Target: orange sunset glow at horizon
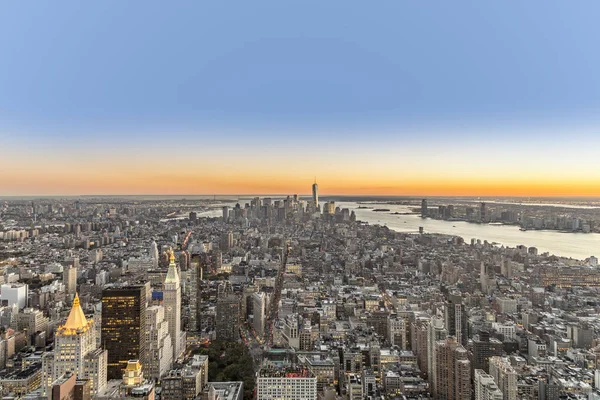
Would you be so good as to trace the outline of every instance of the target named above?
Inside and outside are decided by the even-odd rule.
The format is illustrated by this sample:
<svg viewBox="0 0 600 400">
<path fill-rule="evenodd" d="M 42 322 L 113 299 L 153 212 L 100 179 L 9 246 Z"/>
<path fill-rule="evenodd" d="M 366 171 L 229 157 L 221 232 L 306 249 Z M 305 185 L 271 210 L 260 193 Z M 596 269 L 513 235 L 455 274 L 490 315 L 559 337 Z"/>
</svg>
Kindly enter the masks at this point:
<svg viewBox="0 0 600 400">
<path fill-rule="evenodd" d="M 281 176 L 259 177 L 211 176 L 169 175 L 137 174 L 117 176 L 109 174 L 103 176 L 82 175 L 60 176 L 25 176 L 19 179 L 10 179 L 0 176 L 0 195 L 16 196 L 21 195 L 218 195 L 263 194 L 281 195 L 286 194 L 309 194 L 313 180 L 291 176 L 287 179 Z M 378 180 L 338 178 L 329 176 L 317 179 L 321 195 L 408 196 L 453 196 L 490 197 L 494 196 L 539 197 L 600 197 L 600 183 L 583 180 L 556 181 L 546 180 L 533 181 L 464 179 L 456 180 L 414 179 Z"/>
</svg>

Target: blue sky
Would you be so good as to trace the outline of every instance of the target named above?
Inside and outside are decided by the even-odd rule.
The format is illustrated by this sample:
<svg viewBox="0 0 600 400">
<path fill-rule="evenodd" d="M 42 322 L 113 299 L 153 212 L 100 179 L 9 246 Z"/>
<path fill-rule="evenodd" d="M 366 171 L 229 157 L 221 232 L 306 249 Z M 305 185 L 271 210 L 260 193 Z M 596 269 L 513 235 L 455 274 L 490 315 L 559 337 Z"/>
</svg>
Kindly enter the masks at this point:
<svg viewBox="0 0 600 400">
<path fill-rule="evenodd" d="M 277 1 L 213 2 L 105 1 L 83 3 L 78 1 L 4 2 L 0 5 L 0 138 L 18 149 L 36 145 L 53 156 L 92 144 L 103 150 L 125 145 L 142 144 L 145 150 L 175 142 L 208 147 L 229 142 L 227 147 L 241 152 L 272 142 L 292 143 L 305 150 L 319 144 L 333 150 L 341 143 L 359 144 L 362 138 L 407 146 L 429 146 L 441 151 L 449 146 L 477 146 L 482 141 L 505 145 L 514 141 L 541 148 L 564 141 L 563 150 L 578 151 L 570 137 L 597 143 L 597 116 L 600 105 L 600 55 L 598 51 L 600 3 L 592 1 L 513 1 L 493 2 L 471 1 L 432 2 L 412 1 Z"/>
</svg>

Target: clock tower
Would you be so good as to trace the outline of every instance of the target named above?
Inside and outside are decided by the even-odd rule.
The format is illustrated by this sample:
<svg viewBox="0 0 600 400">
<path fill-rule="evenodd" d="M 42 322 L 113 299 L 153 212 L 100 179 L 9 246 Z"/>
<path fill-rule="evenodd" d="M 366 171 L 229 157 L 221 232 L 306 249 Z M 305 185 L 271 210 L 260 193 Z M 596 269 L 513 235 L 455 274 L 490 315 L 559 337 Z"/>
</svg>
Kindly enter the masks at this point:
<svg viewBox="0 0 600 400">
<path fill-rule="evenodd" d="M 173 359 L 176 360 L 182 352 L 181 343 L 181 288 L 173 251 L 171 249 L 170 254 L 170 262 L 167 275 L 164 284 L 163 294 L 165 311 L 168 322 L 168 329 L 173 345 Z"/>
</svg>

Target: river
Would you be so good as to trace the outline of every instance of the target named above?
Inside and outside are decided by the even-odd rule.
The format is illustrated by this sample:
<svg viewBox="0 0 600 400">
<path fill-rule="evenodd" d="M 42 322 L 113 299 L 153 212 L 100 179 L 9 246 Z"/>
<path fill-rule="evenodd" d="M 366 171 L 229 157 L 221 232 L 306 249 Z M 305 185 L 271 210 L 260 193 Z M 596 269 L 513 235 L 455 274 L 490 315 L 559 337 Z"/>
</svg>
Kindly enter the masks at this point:
<svg viewBox="0 0 600 400">
<path fill-rule="evenodd" d="M 423 227 L 426 233 L 436 233 L 460 236 L 468 242 L 473 238 L 495 242 L 512 247 L 523 245 L 536 247 L 540 253 L 547 252 L 560 256 L 585 259 L 591 256 L 600 254 L 600 233 L 564 233 L 556 231 L 520 231 L 518 226 L 478 224 L 459 221 L 446 221 L 427 218 L 423 219 L 418 215 L 393 215 L 394 212 L 404 213 L 411 212 L 411 207 L 402 205 L 393 205 L 378 203 L 369 204 L 361 203 L 362 206 L 390 209 L 390 212 L 375 212 L 371 209 L 359 209 L 359 204 L 355 202 L 336 202 L 336 206 L 354 211 L 358 220 L 374 224 L 385 225 L 398 232 L 418 232 L 419 227 Z"/>
<path fill-rule="evenodd" d="M 435 233 L 460 236 L 468 243 L 472 238 L 494 242 L 511 247 L 519 245 L 538 248 L 539 253 L 548 252 L 559 256 L 570 257 L 583 260 L 593 255 L 600 256 L 600 233 L 566 233 L 548 230 L 529 231 L 519 231 L 519 226 L 479 224 L 457 221 L 446 221 L 427 218 L 423 219 L 418 214 L 404 215 L 393 215 L 394 212 L 405 213 L 412 211 L 410 206 L 375 203 L 370 204 L 362 203 L 360 205 L 369 207 L 390 209 L 390 212 L 375 212 L 371 209 L 359 209 L 359 202 L 335 202 L 341 208 L 348 208 L 355 213 L 358 220 L 374 224 L 385 225 L 398 232 L 418 232 L 419 227 L 423 227 L 426 233 Z M 214 209 L 198 211 L 198 217 L 218 217 L 222 216 L 221 204 L 213 204 Z M 223 204 L 232 207 L 235 203 Z"/>
</svg>

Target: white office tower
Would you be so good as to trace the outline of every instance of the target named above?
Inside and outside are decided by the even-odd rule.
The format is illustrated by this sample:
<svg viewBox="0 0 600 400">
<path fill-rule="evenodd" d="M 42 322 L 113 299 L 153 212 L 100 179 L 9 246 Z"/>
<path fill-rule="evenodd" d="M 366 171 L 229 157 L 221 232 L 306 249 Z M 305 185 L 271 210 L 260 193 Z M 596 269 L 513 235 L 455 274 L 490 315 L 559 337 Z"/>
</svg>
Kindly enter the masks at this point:
<svg viewBox="0 0 600 400">
<path fill-rule="evenodd" d="M 68 295 L 74 295 L 76 291 L 77 279 L 77 267 L 74 265 L 69 265 L 63 268 L 63 282 L 65 286 L 65 290 Z"/>
<path fill-rule="evenodd" d="M 173 360 L 173 347 L 171 338 L 168 329 L 168 323 L 165 319 L 165 311 L 164 306 L 149 306 L 146 311 L 146 329 L 147 351 L 147 359 L 144 364 L 145 376 L 153 379 L 158 380 L 170 370 Z"/>
<path fill-rule="evenodd" d="M 69 297 L 70 298 L 75 295 L 77 282 L 77 272 L 80 265 L 79 261 L 79 257 L 70 255 L 72 256 L 67 257 L 64 265 L 63 272 L 63 282 L 65 286 L 65 290 Z"/>
<path fill-rule="evenodd" d="M 181 353 L 181 307 L 181 290 L 179 277 L 175 263 L 175 258 L 172 250 L 170 253 L 170 262 L 166 278 L 165 278 L 163 294 L 165 310 L 167 317 L 169 333 L 173 344 L 173 359 L 176 360 Z"/>
<path fill-rule="evenodd" d="M 102 391 L 106 386 L 107 382 L 107 351 L 97 348 L 95 323 L 93 319 L 87 320 L 80 305 L 79 297 L 75 294 L 73 305 L 65 324 L 59 327 L 55 335 L 54 358 L 52 362 L 52 382 L 69 372 L 77 374 L 78 378 L 91 380 L 91 394 Z"/>
<path fill-rule="evenodd" d="M 155 241 L 154 240 L 151 244 L 150 252 L 150 256 L 152 260 L 154 268 L 156 268 L 158 267 L 159 255 L 158 247 Z"/>
<path fill-rule="evenodd" d="M 428 326 L 427 346 L 428 366 L 428 377 L 431 388 L 436 388 L 437 381 L 435 372 L 437 359 L 436 358 L 436 342 L 443 340 L 447 337 L 447 330 L 445 329 L 444 320 L 441 316 L 435 315 L 437 316 L 432 317 Z"/>
<path fill-rule="evenodd" d="M 502 393 L 496 384 L 492 376 L 488 374 L 483 370 L 477 368 L 474 372 L 475 400 L 503 400 L 503 395 Z"/>
<path fill-rule="evenodd" d="M 504 400 L 517 400 L 517 373 L 507 358 L 495 356 L 490 358 L 489 364 L 490 374 L 494 379 L 500 390 L 502 391 Z"/>
</svg>

